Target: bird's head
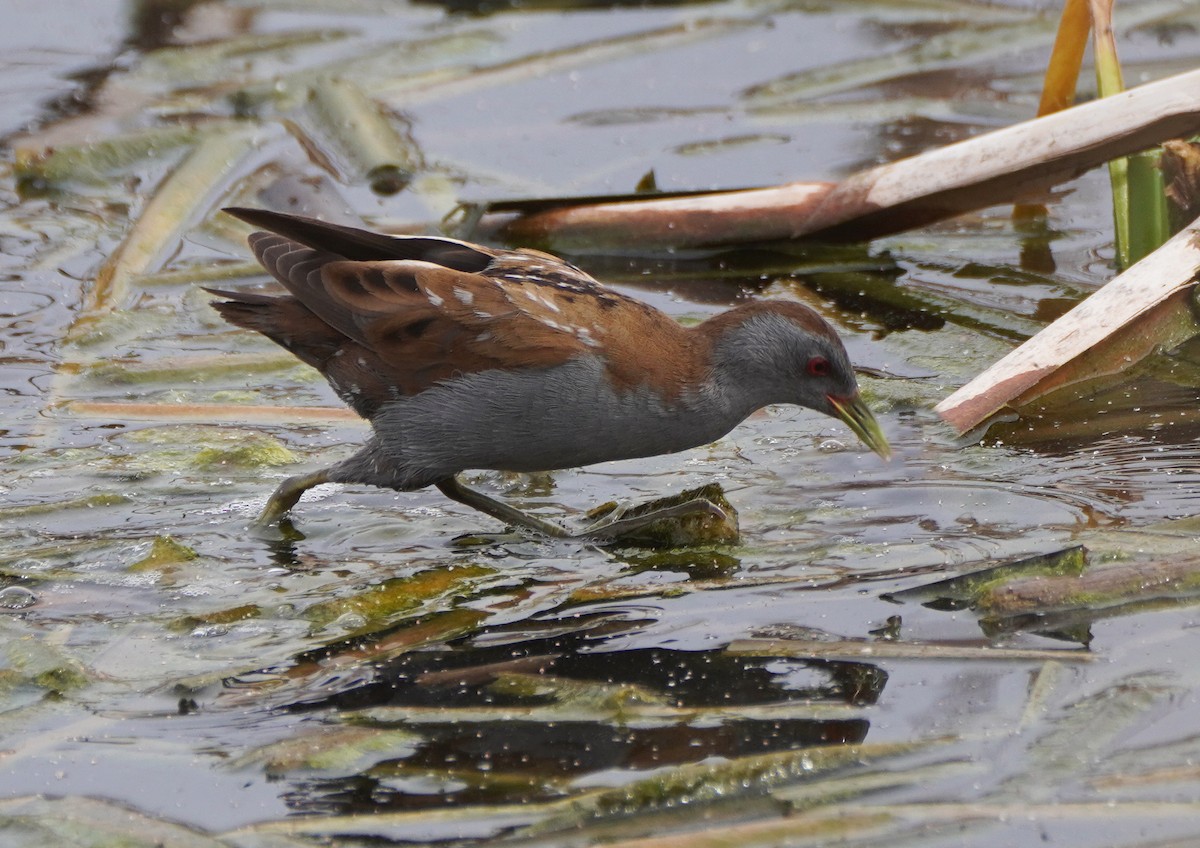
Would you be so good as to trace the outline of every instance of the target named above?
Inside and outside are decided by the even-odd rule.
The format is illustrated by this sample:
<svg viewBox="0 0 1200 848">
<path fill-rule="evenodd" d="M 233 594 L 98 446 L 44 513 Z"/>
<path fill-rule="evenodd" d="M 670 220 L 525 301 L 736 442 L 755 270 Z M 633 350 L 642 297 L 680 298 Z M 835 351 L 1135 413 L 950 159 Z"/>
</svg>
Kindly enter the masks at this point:
<svg viewBox="0 0 1200 848">
<path fill-rule="evenodd" d="M 736 308 L 710 321 L 713 338 L 713 366 L 724 389 L 754 408 L 777 403 L 789 403 L 807 407 L 842 420 L 864 444 L 885 459 L 890 457 L 890 447 L 875 417 L 861 398 L 853 368 L 845 349 L 833 328 L 813 310 L 799 303 L 780 301 L 762 301 Z"/>
</svg>

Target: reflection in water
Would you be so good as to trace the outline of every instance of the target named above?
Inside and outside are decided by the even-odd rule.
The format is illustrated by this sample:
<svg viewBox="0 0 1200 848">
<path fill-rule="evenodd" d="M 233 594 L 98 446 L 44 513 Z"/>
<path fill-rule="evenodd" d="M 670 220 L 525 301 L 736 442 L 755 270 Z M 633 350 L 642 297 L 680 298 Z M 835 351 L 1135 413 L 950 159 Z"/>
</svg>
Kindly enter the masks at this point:
<svg viewBox="0 0 1200 848">
<path fill-rule="evenodd" d="M 560 797 L 568 780 L 619 774 L 625 783 L 641 772 L 716 758 L 737 759 L 780 751 L 863 742 L 870 722 L 854 715 L 819 717 L 820 708 L 876 703 L 888 678 L 877 666 L 854 662 L 737 657 L 718 651 L 604 650 L 604 641 L 613 635 L 600 617 L 584 617 L 585 627 L 543 638 L 526 638 L 535 624 L 525 621 L 507 638 L 504 627 L 487 630 L 480 646 L 470 639 L 434 650 L 418 651 L 376 664 L 372 680 L 324 678 L 317 689 L 323 693 L 291 704 L 288 710 L 311 715 L 328 715 L 377 727 L 409 728 L 417 734 L 410 754 L 375 764 L 352 776 L 294 782 L 285 797 L 291 807 L 306 812 L 339 813 L 430 808 L 450 804 L 523 804 Z M 774 717 L 756 716 L 755 708 L 771 708 Z M 620 628 L 628 632 L 636 623 L 622 622 Z"/>
<path fill-rule="evenodd" d="M 360 775 L 333 779 L 296 781 L 286 795 L 287 804 L 298 812 L 343 814 L 436 808 L 452 804 L 528 804 L 564 796 L 571 780 L 586 777 L 631 780 L 640 772 L 700 761 L 709 757 L 736 758 L 809 747 L 857 743 L 865 737 L 868 723 L 861 719 L 824 721 L 779 719 L 767 721 L 745 720 L 699 726 L 683 723 L 670 726 L 642 728 L 592 722 L 557 721 L 550 724 L 520 721 L 423 724 L 420 729 L 423 739 L 414 753 L 399 760 L 379 763 Z"/>
<path fill-rule="evenodd" d="M 675 651 L 660 649 L 602 650 L 604 640 L 612 636 L 611 627 L 595 628 L 605 618 L 582 617 L 593 626 L 543 638 L 528 638 L 475 648 L 469 641 L 446 650 L 412 652 L 374 666 L 374 679 L 367 684 L 338 687 L 324 679 L 312 696 L 293 702 L 288 708 L 296 711 L 365 709 L 380 706 L 509 706 L 548 703 L 554 699 L 553 687 L 547 695 L 496 688 L 497 680 L 512 674 L 547 675 L 552 681 L 565 680 L 601 685 L 647 687 L 656 700 L 677 708 L 722 707 L 804 701 L 850 704 L 874 703 L 886 683 L 887 675 L 861 663 L 817 660 L 789 661 L 780 667 L 767 660 L 741 658 L 718 651 Z M 483 630 L 484 641 L 493 641 L 505 634 L 503 628 Z M 636 629 L 636 623 L 625 621 L 615 625 L 627 632 Z M 537 622 L 522 622 L 520 632 L 527 633 Z M 386 632 L 372 636 L 386 641 Z"/>
</svg>

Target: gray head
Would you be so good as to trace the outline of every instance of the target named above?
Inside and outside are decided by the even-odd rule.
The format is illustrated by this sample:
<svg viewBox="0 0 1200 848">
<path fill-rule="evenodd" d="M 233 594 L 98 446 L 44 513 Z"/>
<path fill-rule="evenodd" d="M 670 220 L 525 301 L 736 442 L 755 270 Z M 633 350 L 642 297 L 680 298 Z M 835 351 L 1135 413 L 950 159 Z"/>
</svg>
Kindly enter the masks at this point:
<svg viewBox="0 0 1200 848">
<path fill-rule="evenodd" d="M 713 337 L 712 366 L 716 382 L 737 402 L 744 404 L 750 411 L 770 404 L 788 403 L 806 407 L 843 420 L 867 446 L 886 459 L 891 451 L 875 418 L 861 400 L 854 371 L 844 347 L 832 327 L 814 311 L 798 303 L 771 301 L 746 305 L 720 315 L 701 326 Z"/>
</svg>

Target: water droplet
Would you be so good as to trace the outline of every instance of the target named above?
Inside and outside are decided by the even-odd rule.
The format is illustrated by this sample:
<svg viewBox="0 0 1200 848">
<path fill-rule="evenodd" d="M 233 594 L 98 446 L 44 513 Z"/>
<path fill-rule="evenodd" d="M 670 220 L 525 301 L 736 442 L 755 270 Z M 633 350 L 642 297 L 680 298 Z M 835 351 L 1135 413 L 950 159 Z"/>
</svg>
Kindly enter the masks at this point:
<svg viewBox="0 0 1200 848">
<path fill-rule="evenodd" d="M 15 610 L 24 609 L 37 603 L 38 599 L 34 592 L 24 587 L 18 586 L 10 586 L 0 591 L 0 609 L 7 610 Z"/>
</svg>

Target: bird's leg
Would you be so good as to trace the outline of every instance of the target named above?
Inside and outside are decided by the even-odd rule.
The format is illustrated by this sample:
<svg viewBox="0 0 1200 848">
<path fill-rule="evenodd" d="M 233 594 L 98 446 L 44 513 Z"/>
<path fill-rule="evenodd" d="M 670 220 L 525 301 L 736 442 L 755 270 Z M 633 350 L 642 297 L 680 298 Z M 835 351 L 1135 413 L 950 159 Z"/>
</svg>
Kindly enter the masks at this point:
<svg viewBox="0 0 1200 848">
<path fill-rule="evenodd" d="M 572 538 L 571 534 L 558 525 L 538 519 L 504 503 L 462 485 L 455 476 L 450 476 L 434 484 L 446 497 L 498 519 L 508 524 L 522 527 L 553 538 Z"/>
<path fill-rule="evenodd" d="M 722 508 L 705 498 L 698 498 L 658 509 L 639 515 L 600 521 L 577 533 L 571 533 L 556 524 L 544 521 L 464 486 L 454 476 L 435 483 L 440 491 L 449 498 L 512 525 L 528 529 L 552 538 L 604 541 L 615 541 L 628 534 L 641 530 L 657 521 L 705 513 L 728 521 L 728 516 Z"/>
<path fill-rule="evenodd" d="M 272 494 L 256 522 L 260 526 L 274 524 L 288 512 L 308 489 L 329 482 L 329 469 L 321 469 L 310 473 L 293 476 L 284 480 Z"/>
<path fill-rule="evenodd" d="M 627 517 L 619 517 L 625 510 L 618 510 L 616 518 L 607 520 L 603 519 L 583 530 L 578 536 L 595 539 L 614 539 L 641 530 L 658 521 L 685 517 L 690 515 L 705 514 L 727 521 L 729 517 L 721 507 L 706 498 L 696 498 L 685 502 L 657 509 L 638 515 Z"/>
</svg>

